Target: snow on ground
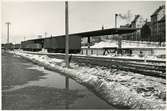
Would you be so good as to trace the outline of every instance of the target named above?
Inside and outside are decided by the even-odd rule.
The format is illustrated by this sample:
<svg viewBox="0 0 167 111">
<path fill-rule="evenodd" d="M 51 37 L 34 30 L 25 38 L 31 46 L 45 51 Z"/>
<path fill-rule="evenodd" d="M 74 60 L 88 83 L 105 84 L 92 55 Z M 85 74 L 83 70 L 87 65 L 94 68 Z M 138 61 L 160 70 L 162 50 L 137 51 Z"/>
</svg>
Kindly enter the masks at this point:
<svg viewBox="0 0 167 111">
<path fill-rule="evenodd" d="M 143 75 L 136 73 L 128 72 L 115 69 L 109 69 L 105 67 L 96 66 L 96 67 L 93 66 L 89 64 L 79 63 L 73 63 L 75 62 L 70 63 L 70 65 L 71 69 L 69 70 L 74 74 L 81 77 L 86 78 L 85 81 L 88 81 L 89 75 L 91 80 L 92 79 L 90 75 L 93 75 L 99 77 L 97 78 L 102 78 L 109 82 L 113 81 L 122 85 L 129 89 L 131 91 L 136 93 L 144 98 L 152 101 L 156 101 L 160 102 L 165 103 L 166 99 L 166 89 L 165 91 L 166 84 L 166 80 L 164 79 L 148 76 Z M 61 59 L 51 58 L 45 55 L 36 55 L 28 54 L 20 52 L 14 52 L 18 55 L 20 55 L 28 57 L 34 60 L 37 60 L 50 65 L 54 67 L 59 67 L 60 70 L 64 70 L 65 66 L 65 61 Z"/>
<path fill-rule="evenodd" d="M 102 41 L 98 43 L 94 43 L 96 44 L 90 47 L 91 48 L 97 48 L 110 47 L 117 47 L 118 46 L 117 42 L 112 41 L 114 42 L 108 42 Z"/>
</svg>

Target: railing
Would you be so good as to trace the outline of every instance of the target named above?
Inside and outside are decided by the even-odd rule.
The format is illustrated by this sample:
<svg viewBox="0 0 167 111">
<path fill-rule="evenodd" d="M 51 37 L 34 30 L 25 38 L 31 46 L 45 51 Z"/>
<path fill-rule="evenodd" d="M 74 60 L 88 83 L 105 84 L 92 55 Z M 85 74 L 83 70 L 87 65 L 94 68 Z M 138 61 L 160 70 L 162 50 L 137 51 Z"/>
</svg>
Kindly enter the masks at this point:
<svg viewBox="0 0 167 111">
<path fill-rule="evenodd" d="M 103 55 L 104 49 L 102 48 L 81 48 L 81 54 L 86 55 L 95 55 L 93 54 L 98 55 Z"/>
</svg>

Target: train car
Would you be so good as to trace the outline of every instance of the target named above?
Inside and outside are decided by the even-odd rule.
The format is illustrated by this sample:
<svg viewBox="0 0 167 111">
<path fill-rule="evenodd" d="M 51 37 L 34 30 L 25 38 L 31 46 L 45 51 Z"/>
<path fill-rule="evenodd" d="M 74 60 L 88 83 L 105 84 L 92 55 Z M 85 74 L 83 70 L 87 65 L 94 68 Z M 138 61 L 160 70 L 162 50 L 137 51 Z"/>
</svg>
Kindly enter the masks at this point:
<svg viewBox="0 0 167 111">
<path fill-rule="evenodd" d="M 21 44 L 14 44 L 14 49 L 20 49 L 21 48 Z"/>
<path fill-rule="evenodd" d="M 53 37 L 44 39 L 44 49 L 47 49 L 48 52 L 61 53 L 65 53 L 65 36 L 56 36 L 58 37 Z M 69 36 L 69 53 L 80 53 L 81 47 L 81 37 L 79 36 Z"/>
<path fill-rule="evenodd" d="M 25 50 L 26 51 L 41 51 L 43 46 L 43 40 L 41 39 L 37 40 L 39 39 L 35 39 L 33 40 L 29 40 L 21 42 L 21 49 Z"/>
<path fill-rule="evenodd" d="M 1 44 L 1 49 L 5 49 L 5 44 Z"/>
<path fill-rule="evenodd" d="M 14 45 L 11 43 L 7 43 L 2 45 L 2 49 L 9 50 L 13 50 L 14 49 Z"/>
</svg>

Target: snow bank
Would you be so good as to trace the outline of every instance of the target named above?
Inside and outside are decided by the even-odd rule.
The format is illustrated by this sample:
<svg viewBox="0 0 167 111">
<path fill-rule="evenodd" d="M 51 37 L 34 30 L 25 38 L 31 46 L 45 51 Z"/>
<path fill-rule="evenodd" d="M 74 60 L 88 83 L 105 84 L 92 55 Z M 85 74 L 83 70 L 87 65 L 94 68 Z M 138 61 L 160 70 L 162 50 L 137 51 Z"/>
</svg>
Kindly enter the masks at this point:
<svg viewBox="0 0 167 111">
<path fill-rule="evenodd" d="M 122 85 L 122 83 L 128 80 L 131 81 L 133 80 L 133 77 L 128 75 L 120 76 L 116 76 L 120 74 L 116 74 L 118 73 L 111 72 L 115 74 L 116 75 L 111 75 L 109 72 L 109 70 L 102 70 L 99 68 L 98 67 L 94 68 L 80 67 L 79 65 L 75 64 L 72 63 L 70 69 L 65 68 L 65 64 L 63 60 L 60 59 L 52 59 L 46 56 L 43 56 L 28 54 L 18 52 L 14 52 L 18 55 L 39 65 L 41 65 L 50 70 L 57 71 L 65 75 L 70 77 L 79 83 L 84 85 L 86 86 L 96 94 L 110 104 L 116 107 L 124 109 L 126 108 L 137 109 L 165 109 L 165 103 L 161 101 L 157 101 L 154 99 L 149 99 L 145 98 L 132 89 L 133 88 L 130 89 L 124 85 Z M 112 76 L 108 82 L 105 77 L 105 76 Z M 116 81 L 121 80 L 118 82 Z"/>
</svg>

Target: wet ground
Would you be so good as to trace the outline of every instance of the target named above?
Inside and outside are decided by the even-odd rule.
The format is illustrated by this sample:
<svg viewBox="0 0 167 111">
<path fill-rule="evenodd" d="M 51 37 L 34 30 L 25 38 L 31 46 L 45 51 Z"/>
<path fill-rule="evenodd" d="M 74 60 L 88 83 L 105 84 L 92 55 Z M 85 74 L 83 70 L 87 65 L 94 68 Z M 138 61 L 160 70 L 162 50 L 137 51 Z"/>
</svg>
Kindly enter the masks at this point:
<svg viewBox="0 0 167 111">
<path fill-rule="evenodd" d="M 42 67 L 33 64 L 19 57 L 11 55 L 12 54 L 3 53 L 2 56 L 2 109 L 6 109 L 4 110 L 11 109 L 20 110 L 20 109 L 24 110 L 31 109 L 81 109 L 116 109 L 99 98 L 91 92 L 88 89 L 72 80 L 58 73 L 46 70 Z"/>
</svg>

